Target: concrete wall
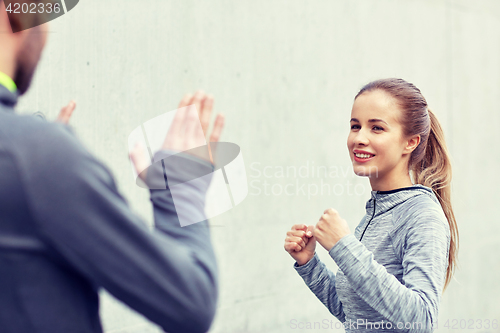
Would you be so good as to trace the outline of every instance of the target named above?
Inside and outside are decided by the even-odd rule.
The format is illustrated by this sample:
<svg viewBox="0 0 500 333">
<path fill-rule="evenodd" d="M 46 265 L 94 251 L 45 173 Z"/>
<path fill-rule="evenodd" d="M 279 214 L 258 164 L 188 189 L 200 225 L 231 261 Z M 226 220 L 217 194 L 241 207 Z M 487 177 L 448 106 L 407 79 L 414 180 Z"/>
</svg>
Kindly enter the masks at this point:
<svg viewBox="0 0 500 333">
<path fill-rule="evenodd" d="M 112 169 L 121 190 L 135 210 L 152 224 L 152 212 L 147 192 L 133 184 L 127 153 L 127 137 L 131 130 L 150 118 L 175 109 L 183 94 L 201 88 L 216 95 L 216 111 L 225 113 L 228 122 L 221 139 L 241 146 L 251 186 L 247 199 L 234 209 L 212 220 L 212 238 L 218 258 L 221 290 L 218 312 L 210 332 L 310 332 L 315 330 L 291 329 L 290 321 L 314 322 L 334 318 L 307 288 L 292 267 L 293 261 L 283 249 L 285 233 L 294 223 L 315 223 L 325 208 L 336 207 L 353 231 L 362 217 L 371 188 L 367 179 L 356 177 L 352 172 L 346 145 L 352 101 L 358 89 L 370 80 L 383 77 L 400 77 L 417 84 L 444 127 L 453 162 L 453 201 L 460 232 L 460 268 L 442 299 L 438 332 L 444 332 L 446 320 L 464 320 L 473 327 L 483 320 L 483 329 L 460 330 L 470 332 L 500 332 L 496 329 L 485 329 L 485 319 L 500 321 L 500 269 L 498 262 L 500 225 L 494 208 L 498 203 L 500 182 L 496 173 L 500 164 L 498 135 L 500 127 L 500 3 L 496 0 L 270 0 L 154 1 L 82 0 L 74 10 L 52 23 L 49 41 L 31 90 L 18 106 L 19 113 L 41 111 L 54 119 L 60 107 L 73 98 L 79 103 L 71 123 L 85 145 Z M 102 317 L 106 332 L 158 332 L 155 327 L 104 292 L 102 298 Z M 303 170 L 302 176 L 274 174 L 287 166 Z M 339 172 L 320 177 L 311 172 L 322 166 Z M 336 266 L 321 247 L 318 255 L 336 272 Z M 329 184 L 331 193 L 314 194 L 323 184 Z M 289 183 L 292 194 L 277 194 Z"/>
</svg>

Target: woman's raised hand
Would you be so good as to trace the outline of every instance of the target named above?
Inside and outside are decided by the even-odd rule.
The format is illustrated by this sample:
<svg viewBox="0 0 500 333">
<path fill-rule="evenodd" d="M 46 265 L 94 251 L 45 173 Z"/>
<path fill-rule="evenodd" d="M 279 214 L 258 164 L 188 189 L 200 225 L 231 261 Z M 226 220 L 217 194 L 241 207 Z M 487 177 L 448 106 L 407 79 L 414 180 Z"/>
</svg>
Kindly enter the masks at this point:
<svg viewBox="0 0 500 333">
<path fill-rule="evenodd" d="M 284 248 L 296 261 L 299 266 L 306 264 L 309 260 L 313 258 L 315 252 L 316 244 L 316 240 L 313 235 L 314 225 L 307 226 L 304 224 L 297 224 L 292 226 L 291 230 L 287 232 L 287 236 L 285 240 Z"/>
</svg>

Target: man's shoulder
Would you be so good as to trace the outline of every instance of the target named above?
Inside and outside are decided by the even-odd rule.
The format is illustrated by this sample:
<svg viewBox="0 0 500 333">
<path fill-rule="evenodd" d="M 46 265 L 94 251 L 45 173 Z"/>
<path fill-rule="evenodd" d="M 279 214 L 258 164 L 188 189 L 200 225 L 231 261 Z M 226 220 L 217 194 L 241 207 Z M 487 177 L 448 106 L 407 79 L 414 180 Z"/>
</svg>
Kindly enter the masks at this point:
<svg viewBox="0 0 500 333">
<path fill-rule="evenodd" d="M 41 172 L 46 169 L 53 171 L 76 164 L 83 159 L 93 159 L 88 151 L 83 145 L 69 126 L 65 124 L 45 121 L 29 115 L 18 115 L 11 113 L 0 115 L 0 140 L 3 150 L 9 152 L 19 166 L 25 171 L 33 171 L 37 170 Z"/>
<path fill-rule="evenodd" d="M 39 134 L 43 134 L 47 138 L 64 135 L 70 135 L 74 136 L 74 132 L 68 126 L 61 123 L 54 122 L 50 122 L 34 116 L 26 114 L 15 114 L 12 110 L 6 109 L 0 106 L 0 135 L 4 136 L 8 139 L 18 141 L 26 141 L 31 142 L 40 140 Z"/>
</svg>

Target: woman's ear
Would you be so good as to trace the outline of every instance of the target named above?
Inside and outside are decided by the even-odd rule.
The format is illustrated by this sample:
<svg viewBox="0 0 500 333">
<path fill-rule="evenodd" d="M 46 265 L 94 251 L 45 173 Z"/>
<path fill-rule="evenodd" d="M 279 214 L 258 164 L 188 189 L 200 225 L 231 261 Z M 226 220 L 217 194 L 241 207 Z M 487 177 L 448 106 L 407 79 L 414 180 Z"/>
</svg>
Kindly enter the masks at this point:
<svg viewBox="0 0 500 333">
<path fill-rule="evenodd" d="M 417 135 L 407 140 L 405 149 L 404 150 L 405 153 L 412 153 L 418 146 L 420 142 L 420 135 Z"/>
</svg>

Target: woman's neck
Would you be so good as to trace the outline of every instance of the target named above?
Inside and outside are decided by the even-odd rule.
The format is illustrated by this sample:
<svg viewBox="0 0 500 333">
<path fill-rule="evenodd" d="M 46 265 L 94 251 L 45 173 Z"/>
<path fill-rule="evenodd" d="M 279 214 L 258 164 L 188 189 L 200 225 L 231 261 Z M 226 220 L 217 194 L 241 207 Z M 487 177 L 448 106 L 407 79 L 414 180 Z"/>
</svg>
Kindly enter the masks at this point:
<svg viewBox="0 0 500 333">
<path fill-rule="evenodd" d="M 372 186 L 372 191 L 388 191 L 400 188 L 408 187 L 413 185 L 410 178 L 409 174 L 406 176 L 395 178 L 393 177 L 389 179 L 379 178 L 370 178 L 371 188 Z"/>
</svg>

